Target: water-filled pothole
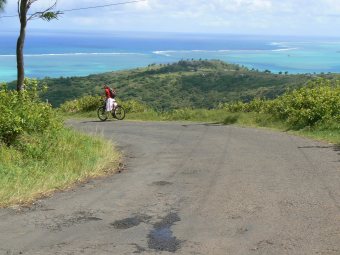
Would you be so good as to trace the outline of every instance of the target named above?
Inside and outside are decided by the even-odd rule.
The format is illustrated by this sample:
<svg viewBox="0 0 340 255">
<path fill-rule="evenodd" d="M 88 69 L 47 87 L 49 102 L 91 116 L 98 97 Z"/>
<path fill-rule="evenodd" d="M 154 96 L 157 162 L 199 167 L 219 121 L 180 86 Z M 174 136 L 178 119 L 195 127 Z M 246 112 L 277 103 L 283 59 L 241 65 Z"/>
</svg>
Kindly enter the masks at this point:
<svg viewBox="0 0 340 255">
<path fill-rule="evenodd" d="M 182 241 L 173 236 L 173 234 L 171 230 L 172 225 L 180 220 L 179 216 L 175 213 L 170 213 L 161 221 L 157 223 L 154 225 L 154 229 L 149 233 L 148 238 L 148 247 L 155 250 L 162 251 L 175 252 L 180 248 Z"/>
</svg>

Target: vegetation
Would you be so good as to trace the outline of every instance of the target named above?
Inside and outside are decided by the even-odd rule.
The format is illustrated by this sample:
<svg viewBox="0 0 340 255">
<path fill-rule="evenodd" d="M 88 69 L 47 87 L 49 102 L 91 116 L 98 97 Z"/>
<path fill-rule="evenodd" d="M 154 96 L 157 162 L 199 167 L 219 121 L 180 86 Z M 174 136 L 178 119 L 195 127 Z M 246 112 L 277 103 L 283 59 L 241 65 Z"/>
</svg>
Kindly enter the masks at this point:
<svg viewBox="0 0 340 255">
<path fill-rule="evenodd" d="M 332 79 L 315 78 L 305 75 L 296 76 L 282 75 L 273 76 L 267 72 L 261 73 L 216 61 L 185 61 L 173 65 L 153 66 L 148 68 L 107 74 L 93 78 L 92 83 L 99 77 L 104 77 L 124 81 L 118 87 L 124 100 L 119 102 L 127 111 L 127 119 L 142 120 L 177 120 L 198 121 L 214 124 L 236 124 L 246 126 L 273 128 L 292 132 L 340 144 L 340 86 L 336 75 L 325 76 Z M 43 81 L 25 80 L 27 90 L 19 93 L 3 85 L 0 90 L 0 174 L 0 206 L 28 201 L 57 189 L 68 187 L 73 183 L 89 177 L 104 174 L 105 162 L 113 162 L 113 169 L 117 167 L 119 155 L 111 153 L 113 145 L 98 138 L 91 138 L 64 128 L 60 117 L 48 103 L 44 103 L 38 99 L 44 97 Z M 66 114 L 96 117 L 96 110 L 103 102 L 99 94 L 102 89 L 99 85 L 92 88 L 98 91 L 97 95 L 87 95 L 78 99 L 67 101 L 61 105 L 59 111 Z M 235 91 L 247 86 L 245 96 L 239 91 L 238 101 L 228 102 L 236 95 Z M 248 81 L 243 83 L 239 76 L 241 72 L 249 76 Z M 80 91 L 79 87 L 70 87 L 75 96 Z M 236 76 L 234 83 L 224 83 L 228 78 Z M 80 81 L 86 78 L 70 78 L 63 81 Z M 280 94 L 287 86 L 282 81 L 290 83 L 290 89 Z M 256 82 L 262 81 L 261 85 L 250 85 L 249 81 Z M 220 75 L 214 76 L 215 71 L 223 69 Z M 44 79 L 47 83 L 60 80 Z M 141 85 L 137 85 L 136 79 L 142 79 Z M 221 96 L 230 97 L 225 103 Z M 272 87 L 271 93 L 257 93 L 261 91 L 269 91 Z M 126 75 L 130 77 L 130 82 L 123 79 Z M 217 97 L 206 96 L 220 93 Z M 207 79 L 200 78 L 204 72 Z M 149 96 L 149 100 L 142 100 L 145 96 Z M 60 84 L 52 88 L 56 91 Z M 109 84 L 106 79 L 100 82 Z M 88 83 L 81 90 L 86 90 Z M 275 87 L 269 83 L 276 83 Z M 198 69 L 192 69 L 195 65 Z M 281 81 L 282 85 L 276 85 Z M 62 87 L 67 91 L 67 87 Z"/>
<path fill-rule="evenodd" d="M 99 96 L 85 96 L 78 99 L 67 101 L 61 105 L 59 109 L 64 113 L 85 113 L 93 111 L 95 111 L 101 106 L 104 104 L 103 98 Z M 117 103 L 124 107 L 127 113 L 138 113 L 150 111 L 152 110 L 150 107 L 135 100 L 129 100 L 125 101 L 117 100 Z"/>
<path fill-rule="evenodd" d="M 283 95 L 272 100 L 256 99 L 248 103 L 237 102 L 219 106 L 229 112 L 239 112 L 252 113 L 267 117 L 266 123 L 280 123 L 279 126 L 284 127 L 289 130 L 294 130 L 301 134 L 316 138 L 330 141 L 334 143 L 340 144 L 340 85 L 339 81 L 335 80 L 318 79 L 314 81 L 311 81 L 304 87 L 287 92 Z M 262 124 L 263 127 L 269 124 Z"/>
<path fill-rule="evenodd" d="M 289 91 L 273 100 L 256 99 L 248 103 L 239 102 L 225 105 L 220 107 L 224 108 L 230 112 L 249 112 L 266 113 L 271 115 L 275 118 L 286 122 L 290 129 L 299 130 L 305 128 L 309 128 L 325 126 L 334 127 L 340 129 L 340 101 L 340 85 L 339 81 L 333 81 L 321 79 L 309 82 L 305 87 Z"/>
<path fill-rule="evenodd" d="M 7 90 L 6 85 L 1 85 L 0 93 L 0 207 L 16 203 L 27 203 L 38 197 L 47 195 L 54 190 L 67 188 L 76 182 L 95 176 L 102 175 L 117 168 L 119 161 L 119 154 L 113 150 L 112 144 L 101 139 L 87 136 L 63 127 L 62 120 L 49 104 L 41 102 L 39 98 L 40 90 L 37 81 L 25 79 L 26 90 L 20 92 Z M 110 162 L 110 168 L 107 167 Z"/>
<path fill-rule="evenodd" d="M 220 103 L 232 102 L 239 100 L 248 102 L 257 97 L 266 98 L 273 98 L 284 93 L 288 87 L 295 88 L 300 87 L 313 77 L 310 75 L 295 75 L 275 74 L 253 70 L 240 66 L 218 61 L 181 61 L 177 63 L 158 65 L 150 65 L 149 67 L 117 72 L 112 72 L 84 77 L 72 77 L 66 78 L 62 77 L 57 79 L 47 78 L 40 81 L 47 84 L 49 89 L 43 98 L 48 100 L 54 107 L 59 107 L 63 102 L 80 98 L 84 96 L 97 96 L 103 94 L 103 84 L 109 85 L 118 89 L 118 96 L 122 101 L 133 100 L 141 102 L 158 111 L 168 111 L 173 109 L 190 108 L 215 108 Z"/>
<path fill-rule="evenodd" d="M 66 101 L 65 103 L 60 106 L 60 110 L 65 113 L 74 113 L 85 112 L 94 111 L 103 103 L 103 99 L 99 96 L 85 96 L 75 100 Z"/>
<path fill-rule="evenodd" d="M 98 138 L 94 138 L 77 133 L 69 129 L 62 129 L 53 133 L 27 135 L 27 134 L 20 136 L 15 145 L 9 146 L 1 145 L 0 150 L 0 207 L 20 203 L 27 203 L 32 201 L 38 197 L 46 196 L 55 190 L 65 189 L 71 186 L 75 183 L 85 180 L 89 178 L 107 174 L 116 170 L 119 162 L 119 154 L 114 152 L 111 143 Z"/>
<path fill-rule="evenodd" d="M 127 118 L 131 120 L 183 120 L 209 122 L 227 124 L 235 124 L 247 126 L 266 127 L 284 130 L 290 130 L 305 135 L 330 141 L 336 143 L 340 143 L 340 83 L 336 80 L 328 80 L 320 78 L 318 79 L 310 80 L 305 86 L 288 91 L 274 99 L 264 99 L 256 98 L 249 102 L 245 102 L 239 101 L 231 103 L 220 103 L 215 109 L 202 109 L 184 108 L 165 111 L 160 111 L 147 106 L 135 100 L 123 102 L 128 111 Z M 75 100 L 64 104 L 60 107 L 65 112 L 81 113 L 82 117 L 96 117 L 96 111 L 87 112 L 87 105 L 94 105 L 98 98 L 94 97 L 92 103 L 87 102 L 83 108 L 79 107 L 83 104 L 83 99 Z M 77 107 L 65 107 L 71 104 L 78 105 Z M 73 111 L 74 108 L 80 109 L 77 111 Z M 87 101 L 91 97 L 85 97 Z"/>
<path fill-rule="evenodd" d="M 18 137 L 23 134 L 42 133 L 60 129 L 62 126 L 58 117 L 49 104 L 40 102 L 38 84 L 36 80 L 30 80 L 26 79 L 25 82 L 27 89 L 19 93 L 16 91 L 7 90 L 7 86 L 3 85 L 0 91 L 0 113 L 1 111 L 0 120 L 0 140 L 8 145 L 15 143 Z"/>
<path fill-rule="evenodd" d="M 5 4 L 6 4 L 6 0 L 0 0 L 0 12 L 3 11 Z"/>
</svg>

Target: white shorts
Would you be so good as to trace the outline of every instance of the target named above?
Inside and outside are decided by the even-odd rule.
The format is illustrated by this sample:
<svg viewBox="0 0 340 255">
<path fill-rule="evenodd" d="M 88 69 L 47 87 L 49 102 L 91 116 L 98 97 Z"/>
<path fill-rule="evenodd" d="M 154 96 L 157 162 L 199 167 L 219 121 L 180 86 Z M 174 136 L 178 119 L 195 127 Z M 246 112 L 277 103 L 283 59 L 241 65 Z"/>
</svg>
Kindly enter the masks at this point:
<svg viewBox="0 0 340 255">
<path fill-rule="evenodd" d="M 106 101 L 106 111 L 112 111 L 114 106 L 115 108 L 117 105 L 116 100 L 112 98 L 108 98 Z"/>
</svg>

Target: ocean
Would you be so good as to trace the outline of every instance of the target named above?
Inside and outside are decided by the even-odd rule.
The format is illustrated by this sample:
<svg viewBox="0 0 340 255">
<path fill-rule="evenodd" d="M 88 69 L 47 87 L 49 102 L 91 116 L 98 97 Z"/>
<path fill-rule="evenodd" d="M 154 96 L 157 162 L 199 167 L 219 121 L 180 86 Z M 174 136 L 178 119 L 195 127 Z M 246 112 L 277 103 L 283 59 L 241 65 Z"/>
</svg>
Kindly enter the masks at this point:
<svg viewBox="0 0 340 255">
<path fill-rule="evenodd" d="M 169 34 L 137 33 L 88 34 L 74 33 L 76 34 L 50 33 L 40 34 L 28 32 L 25 47 L 25 66 L 26 76 L 32 78 L 82 76 L 98 73 L 142 67 L 155 63 L 169 63 L 178 61 L 182 59 L 217 59 L 228 62 L 242 65 L 262 71 L 269 70 L 273 72 L 304 73 L 340 72 L 340 38 L 295 37 L 281 36 L 212 35 L 206 34 Z M 0 39 L 0 81 L 11 81 L 16 79 L 16 59 L 15 54 L 16 34 L 1 34 Z"/>
</svg>

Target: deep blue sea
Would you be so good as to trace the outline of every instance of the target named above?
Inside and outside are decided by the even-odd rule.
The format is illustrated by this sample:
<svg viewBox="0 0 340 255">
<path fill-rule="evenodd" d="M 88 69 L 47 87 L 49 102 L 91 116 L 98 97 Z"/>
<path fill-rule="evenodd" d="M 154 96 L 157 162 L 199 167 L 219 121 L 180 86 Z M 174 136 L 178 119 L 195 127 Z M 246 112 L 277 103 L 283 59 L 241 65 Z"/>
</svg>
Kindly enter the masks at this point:
<svg viewBox="0 0 340 255">
<path fill-rule="evenodd" d="M 110 71 L 127 69 L 146 66 L 153 63 L 165 63 L 174 62 L 184 59 L 217 59 L 232 63 L 236 63 L 260 70 L 269 70 L 273 72 L 305 73 L 340 72 L 340 38 L 326 38 L 271 36 L 210 35 L 178 34 L 124 33 L 100 34 L 32 34 L 28 33 L 25 48 L 25 64 L 26 76 L 39 78 L 46 77 L 53 77 L 82 76 Z M 16 62 L 15 53 L 16 35 L 3 33 L 0 37 L 0 81 L 10 81 L 16 79 Z"/>
</svg>

